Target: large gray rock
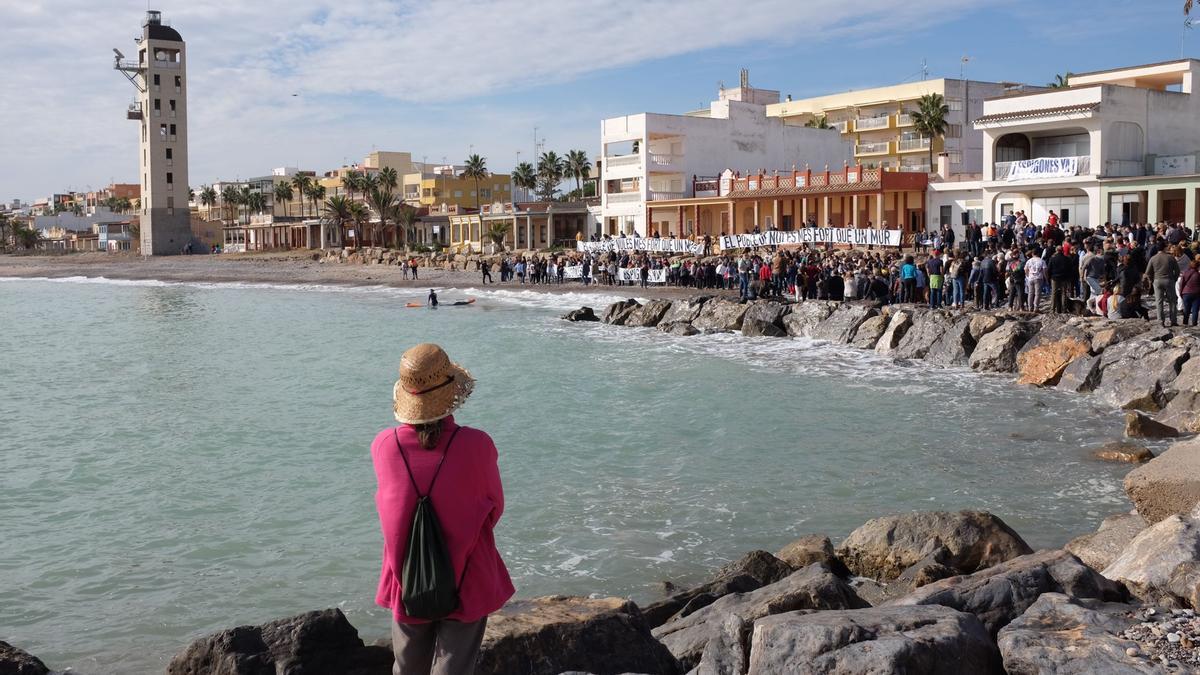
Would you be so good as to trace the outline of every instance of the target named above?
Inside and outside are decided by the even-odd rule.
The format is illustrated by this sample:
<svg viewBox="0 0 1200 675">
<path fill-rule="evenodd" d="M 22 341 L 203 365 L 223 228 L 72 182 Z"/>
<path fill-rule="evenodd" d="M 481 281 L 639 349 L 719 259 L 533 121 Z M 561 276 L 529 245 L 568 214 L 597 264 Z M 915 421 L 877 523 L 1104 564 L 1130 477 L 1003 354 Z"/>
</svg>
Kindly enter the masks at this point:
<svg viewBox="0 0 1200 675">
<path fill-rule="evenodd" d="M 1098 355 L 1094 356 L 1086 354 L 1072 360 L 1063 371 L 1057 384 L 1057 388 L 1078 393 L 1088 393 L 1093 391 L 1100 381 L 1101 371 L 1100 366 L 1102 358 Z"/>
<path fill-rule="evenodd" d="M 1152 418 L 1137 410 L 1125 413 L 1125 436 L 1131 438 L 1144 438 L 1153 439 L 1174 438 L 1181 435 L 1179 430 Z"/>
<path fill-rule="evenodd" d="M 918 605 L 939 604 L 970 613 L 978 617 L 993 635 L 1026 610 L 1042 593 L 1056 592 L 1079 598 L 1091 598 L 1119 602 L 1128 599 L 1125 589 L 1085 565 L 1072 554 L 1061 550 L 1046 550 L 1016 558 L 970 575 L 953 577 L 926 585 L 905 596 L 891 602 L 897 605 Z"/>
<path fill-rule="evenodd" d="M 900 310 L 892 313 L 888 325 L 876 342 L 874 349 L 878 354 L 887 355 L 893 355 L 896 348 L 913 324 L 913 314 L 909 311 Z"/>
<path fill-rule="evenodd" d="M 1104 519 L 1096 532 L 1075 538 L 1066 545 L 1065 549 L 1075 555 L 1085 564 L 1097 571 L 1103 570 L 1111 564 L 1137 535 L 1148 527 L 1146 522 L 1137 512 L 1110 516 Z"/>
<path fill-rule="evenodd" d="M 929 351 L 944 335 L 953 326 L 953 318 L 945 311 L 929 311 L 917 315 L 912 326 L 904 335 L 893 351 L 892 356 L 899 359 L 923 359 Z M 963 331 L 969 329 L 969 318 Z"/>
<path fill-rule="evenodd" d="M 47 675 L 50 671 L 40 659 L 4 641 L 0 641 L 0 675 Z"/>
<path fill-rule="evenodd" d="M 993 314 L 983 313 L 975 313 L 971 315 L 969 330 L 971 338 L 977 343 L 984 336 L 1001 326 L 1004 321 L 1004 319 Z"/>
<path fill-rule="evenodd" d="M 626 320 L 624 325 L 634 327 L 656 327 L 671 306 L 671 302 L 666 300 L 656 299 L 648 300 L 646 304 L 634 310 Z"/>
<path fill-rule="evenodd" d="M 1116 407 L 1154 412 L 1161 410 L 1168 402 L 1164 390 L 1177 378 L 1181 364 L 1188 358 L 1188 351 L 1159 342 L 1146 343 L 1147 351 L 1135 350 L 1120 358 L 1109 359 L 1109 355 L 1121 350 L 1123 345 L 1111 348 L 1101 355 L 1101 379 L 1095 390 L 1096 395 L 1102 400 Z M 1138 341 L 1129 343 L 1133 345 L 1146 344 Z"/>
<path fill-rule="evenodd" d="M 829 567 L 835 574 L 845 577 L 850 575 L 849 571 L 841 561 L 836 557 L 836 553 L 829 538 L 822 535 L 808 535 L 793 541 L 776 553 L 778 558 L 795 568 L 800 569 L 815 563 L 822 563 Z"/>
<path fill-rule="evenodd" d="M 1171 398 L 1159 418 L 1162 422 L 1187 433 L 1200 433 L 1200 360 L 1200 349 L 1190 349 L 1190 357 L 1181 368 L 1178 376 L 1163 393 Z"/>
<path fill-rule="evenodd" d="M 703 306 L 699 315 L 691 324 L 700 331 L 713 330 L 737 331 L 741 329 L 743 320 L 749 305 L 718 299 L 706 302 Z"/>
<path fill-rule="evenodd" d="M 832 314 L 838 304 L 824 301 L 808 301 L 793 307 L 792 311 L 783 318 L 784 327 L 788 335 L 794 337 L 812 337 L 814 331 L 818 325 Z"/>
<path fill-rule="evenodd" d="M 1014 320 L 1008 321 L 981 336 L 970 355 L 969 364 L 972 369 L 987 372 L 1013 372 L 1016 368 L 1016 355 L 1033 334 L 1035 325 L 1025 321 Z"/>
<path fill-rule="evenodd" d="M 878 311 L 873 306 L 854 303 L 847 303 L 841 305 L 827 318 L 812 329 L 811 338 L 823 340 L 838 344 L 845 344 L 850 342 L 862 323 L 869 318 L 877 315 Z"/>
<path fill-rule="evenodd" d="M 689 675 L 741 675 L 746 672 L 749 653 L 747 649 L 752 623 L 735 614 L 727 615 L 718 632 L 705 646 L 699 662 Z"/>
<path fill-rule="evenodd" d="M 786 331 L 775 324 L 756 319 L 744 319 L 742 325 L 742 332 L 743 336 L 752 337 L 787 337 Z"/>
<path fill-rule="evenodd" d="M 940 546 L 945 546 L 948 555 L 942 563 L 962 573 L 970 573 L 1031 552 L 1030 547 L 998 517 L 983 511 L 963 511 L 959 512 L 919 512 L 881 517 L 869 521 L 852 532 L 838 549 L 838 556 L 854 574 L 882 580 L 895 579 L 906 569 L 921 561 Z"/>
<path fill-rule="evenodd" d="M 1174 514 L 1190 512 L 1200 501 L 1200 438 L 1175 443 L 1167 450 L 1149 462 L 1131 471 L 1124 479 L 1124 489 L 1138 511 L 1152 525 Z"/>
<path fill-rule="evenodd" d="M 773 675 L 779 673 L 796 673 L 830 675 L 855 675 L 863 673 L 919 673 L 923 675 L 1002 674 L 999 653 L 985 629 L 974 616 L 947 608 L 931 607 L 889 607 L 809 613 L 791 612 L 763 618 L 754 624 L 748 671 L 751 675 Z"/>
<path fill-rule="evenodd" d="M 762 301 L 761 300 L 749 304 L 744 320 L 755 320 L 768 324 L 772 324 L 782 328 L 782 319 L 791 309 L 789 305 L 774 301 Z"/>
<path fill-rule="evenodd" d="M 661 601 L 650 604 L 640 610 L 650 628 L 656 628 L 673 619 L 680 618 L 712 603 L 728 594 L 749 592 L 784 579 L 800 567 L 784 561 L 764 551 L 756 550 L 721 568 L 709 582 L 673 595 Z"/>
<path fill-rule="evenodd" d="M 604 311 L 601 319 L 604 323 L 614 325 L 624 325 L 628 318 L 640 305 L 635 299 L 627 299 L 612 303 Z"/>
<path fill-rule="evenodd" d="M 1200 560 L 1200 508 L 1192 516 L 1172 515 L 1140 532 L 1102 573 L 1109 579 L 1120 581 L 1137 590 L 1139 594 L 1153 596 L 1167 591 L 1176 568 L 1183 564 Z"/>
<path fill-rule="evenodd" d="M 998 645 L 1003 658 L 1004 671 L 1010 675 L 1041 675 L 1074 673 L 1081 675 L 1118 675 L 1162 672 L 1145 659 L 1127 655 L 1126 649 L 1138 649 L 1136 642 L 1121 637 L 1122 632 L 1138 622 L 1133 606 L 1090 599 L 1072 598 L 1060 593 L 1044 593 L 1022 614 L 999 632 Z"/>
<path fill-rule="evenodd" d="M 297 675 L 304 673 L 346 673 L 350 675 L 384 675 L 390 671 L 394 658 L 390 648 L 379 646 L 366 646 L 338 608 L 310 612 L 256 626 L 240 626 L 195 641 L 172 659 L 167 669 L 168 675 Z"/>
<path fill-rule="evenodd" d="M 1112 346 L 1129 340 L 1145 332 L 1148 324 L 1139 320 L 1110 321 L 1104 326 L 1096 330 L 1092 338 L 1092 351 L 1098 354 Z"/>
<path fill-rule="evenodd" d="M 859 326 L 849 344 L 853 347 L 868 350 L 873 350 L 888 327 L 889 318 L 882 315 L 877 315 L 866 319 Z"/>
<path fill-rule="evenodd" d="M 780 581 L 747 593 L 729 594 L 686 616 L 654 629 L 653 633 L 687 669 L 696 666 L 709 642 L 722 637 L 726 623 L 732 614 L 751 624 L 764 616 L 801 609 L 844 609 L 865 607 L 866 603 L 857 596 L 846 581 L 834 574 L 824 565 L 814 564 L 792 574 Z"/>
<path fill-rule="evenodd" d="M 584 306 L 579 309 L 568 312 L 562 319 L 572 322 L 593 322 L 600 321 L 600 318 L 596 316 L 592 308 Z"/>
<path fill-rule="evenodd" d="M 670 307 L 660 320 L 661 323 L 668 323 L 683 322 L 690 323 L 698 317 L 705 303 L 711 299 L 711 296 L 698 296 L 685 299 L 673 301 Z"/>
<path fill-rule="evenodd" d="M 971 355 L 975 347 L 975 341 L 970 331 L 973 320 L 970 316 L 962 316 L 953 320 L 937 341 L 930 346 L 924 357 L 927 363 L 945 366 L 967 366 Z"/>
<path fill-rule="evenodd" d="M 660 322 L 657 327 L 657 330 L 668 334 L 682 336 L 690 336 L 699 334 L 701 332 L 689 323 L 678 321 L 674 322 Z"/>
<path fill-rule="evenodd" d="M 636 605 L 622 598 L 593 599 L 561 596 L 548 596 L 535 599 L 511 602 L 489 618 L 475 673 L 479 675 L 557 675 L 566 671 L 582 671 L 601 674 L 626 673 L 673 674 L 681 671 L 669 652 L 653 638 Z"/>
</svg>

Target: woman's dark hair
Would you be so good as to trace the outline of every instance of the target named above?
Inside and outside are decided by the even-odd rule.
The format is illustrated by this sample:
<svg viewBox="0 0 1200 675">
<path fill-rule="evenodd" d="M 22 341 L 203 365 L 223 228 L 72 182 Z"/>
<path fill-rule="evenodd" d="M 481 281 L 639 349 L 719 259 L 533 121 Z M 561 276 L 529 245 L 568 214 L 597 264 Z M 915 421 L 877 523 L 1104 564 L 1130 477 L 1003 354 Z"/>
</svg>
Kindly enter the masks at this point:
<svg viewBox="0 0 1200 675">
<path fill-rule="evenodd" d="M 432 450 L 437 447 L 442 432 L 443 420 L 438 420 L 429 423 L 412 425 L 414 429 L 417 433 L 419 444 L 423 449 Z"/>
</svg>

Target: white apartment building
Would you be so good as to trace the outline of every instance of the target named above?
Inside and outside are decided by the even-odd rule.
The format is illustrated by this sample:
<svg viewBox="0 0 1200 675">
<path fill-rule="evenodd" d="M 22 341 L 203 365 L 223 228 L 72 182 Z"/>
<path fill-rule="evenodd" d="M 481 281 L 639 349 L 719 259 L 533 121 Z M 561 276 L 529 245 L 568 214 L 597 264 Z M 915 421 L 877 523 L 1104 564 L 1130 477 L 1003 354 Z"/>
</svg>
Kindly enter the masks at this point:
<svg viewBox="0 0 1200 675">
<path fill-rule="evenodd" d="M 984 220 L 994 222 L 1013 211 L 1022 210 L 1037 224 L 1045 223 L 1050 210 L 1056 211 L 1063 223 L 1090 227 L 1109 222 L 1154 220 L 1158 204 L 1138 204 L 1147 197 L 1134 193 L 1127 197 L 1134 206 L 1102 203 L 1103 188 L 1112 180 L 1156 174 L 1156 158 L 1180 156 L 1200 149 L 1200 60 L 1183 60 L 1072 75 L 1067 88 L 986 100 L 983 115 L 974 124 L 984 134 L 980 210 Z M 1186 192 L 1186 222 L 1196 222 L 1196 190 Z"/>
<path fill-rule="evenodd" d="M 745 70 L 737 88 L 722 88 L 708 109 L 682 114 L 643 113 L 606 119 L 601 122 L 601 153 L 599 183 L 601 202 L 601 232 L 612 235 L 636 233 L 645 236 L 655 232 L 663 235 L 690 236 L 696 232 L 696 224 L 690 221 L 676 222 L 677 215 L 664 214 L 659 221 L 649 222 L 647 204 L 654 201 L 692 197 L 693 178 L 715 177 L 728 168 L 745 174 L 765 170 L 803 170 L 807 164 L 813 170 L 840 169 L 853 158 L 853 144 L 836 130 L 787 125 L 782 119 L 766 116 L 766 106 L 779 102 L 779 91 L 750 88 Z"/>
</svg>

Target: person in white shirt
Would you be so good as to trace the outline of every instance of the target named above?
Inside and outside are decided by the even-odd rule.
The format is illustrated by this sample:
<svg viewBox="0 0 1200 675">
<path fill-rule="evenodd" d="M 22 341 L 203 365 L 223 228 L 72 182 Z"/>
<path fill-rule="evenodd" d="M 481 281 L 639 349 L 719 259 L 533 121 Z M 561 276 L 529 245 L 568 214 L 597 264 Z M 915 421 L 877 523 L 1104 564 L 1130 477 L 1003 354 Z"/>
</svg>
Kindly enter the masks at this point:
<svg viewBox="0 0 1200 675">
<path fill-rule="evenodd" d="M 1031 311 L 1037 312 L 1040 303 L 1042 283 L 1045 275 L 1046 267 L 1045 262 L 1035 250 L 1025 266 L 1025 274 L 1026 294 Z"/>
</svg>

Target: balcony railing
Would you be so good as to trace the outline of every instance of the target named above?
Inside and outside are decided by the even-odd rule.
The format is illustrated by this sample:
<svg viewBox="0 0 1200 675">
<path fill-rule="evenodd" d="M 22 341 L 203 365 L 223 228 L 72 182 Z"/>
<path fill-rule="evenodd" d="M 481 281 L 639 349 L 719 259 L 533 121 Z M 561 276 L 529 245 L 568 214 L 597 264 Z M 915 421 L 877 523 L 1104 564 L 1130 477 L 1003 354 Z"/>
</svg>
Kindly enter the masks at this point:
<svg viewBox="0 0 1200 675">
<path fill-rule="evenodd" d="M 847 133 L 849 130 L 849 121 L 839 121 L 831 124 L 832 128 L 836 129 L 841 133 Z"/>
<path fill-rule="evenodd" d="M 639 154 L 627 154 L 629 155 L 608 156 L 603 159 L 604 165 L 608 167 L 634 166 L 639 164 L 641 159 Z"/>
<path fill-rule="evenodd" d="M 1127 177 L 1140 176 L 1145 173 L 1145 169 L 1144 162 L 1137 160 L 1105 160 L 1105 166 L 1104 175 L 1112 177 Z"/>
<path fill-rule="evenodd" d="M 907 113 L 899 113 L 896 117 L 897 126 L 909 126 L 914 125 L 915 121 L 912 115 Z"/>
<path fill-rule="evenodd" d="M 930 147 L 930 138 L 908 138 L 898 141 L 897 148 L 899 152 L 904 152 L 922 150 L 928 150 Z"/>
<path fill-rule="evenodd" d="M 681 155 L 665 153 L 648 153 L 649 164 L 653 166 L 662 167 L 670 166 L 682 159 Z"/>
<path fill-rule="evenodd" d="M 866 130 L 888 128 L 891 117 L 885 116 L 858 118 L 855 121 L 855 130 Z"/>
<path fill-rule="evenodd" d="M 641 192 L 633 191 L 631 192 L 619 192 L 607 193 L 606 198 L 607 203 L 611 204 L 624 203 L 631 203 L 641 201 Z"/>
<path fill-rule="evenodd" d="M 1041 178 L 1056 178 L 1087 175 L 1092 175 L 1089 155 L 1052 158 L 1036 158 L 1032 160 L 1025 160 L 1005 162 L 998 162 L 994 164 L 993 180 L 1001 181 L 1010 180 L 1035 180 Z M 1070 163 L 1061 163 L 1052 171 L 1041 171 L 1033 172 L 1021 169 L 1019 177 L 1014 177 L 1014 167 L 1024 163 L 1035 162 L 1042 159 L 1074 160 L 1075 169 L 1072 173 L 1068 170 Z"/>
<path fill-rule="evenodd" d="M 901 164 L 896 168 L 901 172 L 906 172 L 929 173 L 931 170 L 931 165 L 927 163 L 923 163 L 921 164 Z"/>
<path fill-rule="evenodd" d="M 652 191 L 649 192 L 649 201 L 662 201 L 667 200 L 682 199 L 686 197 L 686 192 L 660 191 Z"/>
<path fill-rule="evenodd" d="M 889 152 L 890 146 L 888 141 L 879 142 L 861 143 L 855 146 L 855 155 L 885 154 Z"/>
<path fill-rule="evenodd" d="M 693 196 L 698 197 L 710 197 L 719 195 L 720 187 L 720 179 L 717 177 L 697 177 L 693 182 Z"/>
</svg>

